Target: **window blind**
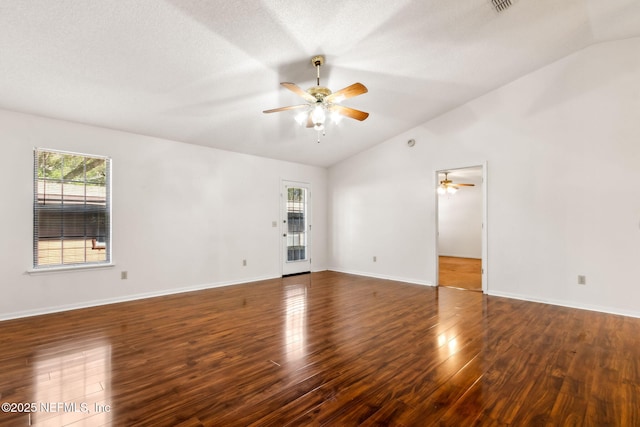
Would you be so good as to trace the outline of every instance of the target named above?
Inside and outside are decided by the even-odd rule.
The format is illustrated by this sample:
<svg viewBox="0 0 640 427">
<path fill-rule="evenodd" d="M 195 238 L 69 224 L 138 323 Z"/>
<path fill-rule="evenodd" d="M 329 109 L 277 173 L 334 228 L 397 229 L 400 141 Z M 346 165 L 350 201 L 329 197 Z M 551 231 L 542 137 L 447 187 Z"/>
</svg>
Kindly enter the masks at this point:
<svg viewBox="0 0 640 427">
<path fill-rule="evenodd" d="M 61 266 L 111 263 L 111 196 L 110 192 L 111 170 L 111 160 L 106 157 L 88 155 L 41 149 L 35 148 L 34 153 L 34 188 L 33 199 L 34 213 L 33 258 L 34 268 L 50 268 Z"/>
</svg>

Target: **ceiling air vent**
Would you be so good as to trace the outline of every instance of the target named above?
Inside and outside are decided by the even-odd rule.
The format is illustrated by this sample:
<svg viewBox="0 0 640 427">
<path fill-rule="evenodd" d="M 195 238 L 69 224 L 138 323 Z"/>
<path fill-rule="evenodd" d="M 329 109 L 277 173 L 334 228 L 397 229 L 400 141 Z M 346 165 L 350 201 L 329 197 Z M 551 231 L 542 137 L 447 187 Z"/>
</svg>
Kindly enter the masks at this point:
<svg viewBox="0 0 640 427">
<path fill-rule="evenodd" d="M 505 10 L 511 6 L 513 1 L 509 0 L 492 0 L 492 3 L 497 12 L 501 12 Z"/>
</svg>

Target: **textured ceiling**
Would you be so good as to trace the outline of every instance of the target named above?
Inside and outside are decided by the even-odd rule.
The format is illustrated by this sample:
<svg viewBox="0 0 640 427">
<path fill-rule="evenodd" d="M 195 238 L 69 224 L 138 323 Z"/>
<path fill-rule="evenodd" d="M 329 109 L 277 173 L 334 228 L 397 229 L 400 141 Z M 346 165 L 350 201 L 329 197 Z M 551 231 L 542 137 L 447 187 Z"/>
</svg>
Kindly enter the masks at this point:
<svg viewBox="0 0 640 427">
<path fill-rule="evenodd" d="M 327 166 L 392 137 L 547 64 L 594 43 L 640 35 L 640 0 L 513 0 L 513 6 L 500 14 L 493 9 L 491 0 L 393 0 L 331 0 L 304 2 L 297 0 L 232 1 L 172 0 L 0 0 L 0 108 L 302 163 Z M 335 91 L 359 80 L 370 89 L 367 94 L 344 101 L 344 105 L 370 112 L 370 116 L 364 123 L 345 118 L 338 126 L 330 126 L 318 145 L 315 131 L 295 125 L 293 111 L 266 115 L 262 110 L 301 103 L 298 97 L 278 85 L 283 81 L 295 82 L 304 89 L 315 84 L 315 71 L 309 60 L 315 54 L 325 54 L 327 62 L 321 71 L 321 83 Z"/>
</svg>

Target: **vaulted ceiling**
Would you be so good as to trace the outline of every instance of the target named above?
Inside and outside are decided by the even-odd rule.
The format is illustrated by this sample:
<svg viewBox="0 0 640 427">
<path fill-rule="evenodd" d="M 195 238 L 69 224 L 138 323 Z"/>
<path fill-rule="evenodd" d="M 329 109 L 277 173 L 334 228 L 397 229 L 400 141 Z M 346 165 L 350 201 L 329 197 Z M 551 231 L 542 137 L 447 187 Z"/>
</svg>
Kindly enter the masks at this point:
<svg viewBox="0 0 640 427">
<path fill-rule="evenodd" d="M 0 0 L 0 108 L 295 162 L 326 167 L 444 113 L 468 101 L 587 46 L 616 39 L 640 36 L 640 2 L 636 0 L 512 0 L 512 6 L 499 13 L 490 0 L 328 0 L 313 2 L 292 0 L 232 1 L 173 0 Z M 327 56 L 321 71 L 321 83 L 335 91 L 357 81 L 369 88 L 369 93 L 344 101 L 343 105 L 370 112 L 368 120 L 361 122 L 349 119 L 328 128 L 318 144 L 316 131 L 296 125 L 293 112 L 262 114 L 265 109 L 301 103 L 295 94 L 280 87 L 279 82 L 293 82 L 305 89 L 315 84 L 315 71 L 309 59 L 318 53 Z"/>
</svg>

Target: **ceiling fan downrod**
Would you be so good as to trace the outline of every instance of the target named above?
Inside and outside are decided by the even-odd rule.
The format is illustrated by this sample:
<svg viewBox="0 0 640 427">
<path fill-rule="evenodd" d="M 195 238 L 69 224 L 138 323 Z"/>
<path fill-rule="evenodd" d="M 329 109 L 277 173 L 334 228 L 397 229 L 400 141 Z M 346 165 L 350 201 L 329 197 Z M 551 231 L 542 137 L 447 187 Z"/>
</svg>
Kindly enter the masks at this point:
<svg viewBox="0 0 640 427">
<path fill-rule="evenodd" d="M 320 86 L 320 68 L 324 63 L 324 56 L 320 55 L 316 55 L 318 56 L 314 56 L 311 60 L 311 63 L 316 67 L 317 73 L 317 86 Z"/>
</svg>

